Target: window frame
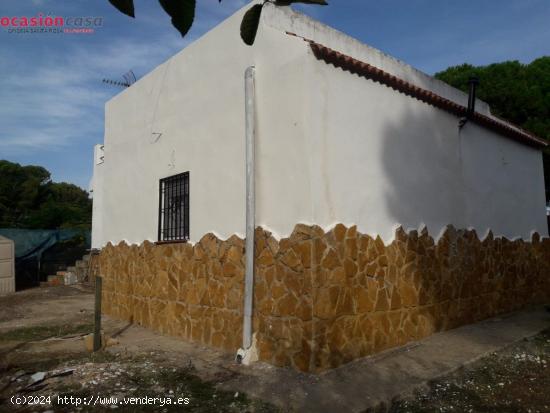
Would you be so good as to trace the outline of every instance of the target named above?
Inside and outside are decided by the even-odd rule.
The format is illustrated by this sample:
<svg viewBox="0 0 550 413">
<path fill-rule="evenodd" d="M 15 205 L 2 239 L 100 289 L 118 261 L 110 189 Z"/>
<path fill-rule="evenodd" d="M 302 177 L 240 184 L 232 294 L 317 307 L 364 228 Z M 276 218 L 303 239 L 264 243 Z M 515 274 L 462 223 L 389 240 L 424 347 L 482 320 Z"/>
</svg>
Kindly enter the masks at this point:
<svg viewBox="0 0 550 413">
<path fill-rule="evenodd" d="M 164 243 L 185 242 L 189 241 L 190 227 L 190 172 L 185 172 L 159 179 L 158 229 L 157 240 L 158 243 Z M 167 201 L 171 201 L 175 197 L 183 197 L 176 206 L 165 206 Z"/>
</svg>

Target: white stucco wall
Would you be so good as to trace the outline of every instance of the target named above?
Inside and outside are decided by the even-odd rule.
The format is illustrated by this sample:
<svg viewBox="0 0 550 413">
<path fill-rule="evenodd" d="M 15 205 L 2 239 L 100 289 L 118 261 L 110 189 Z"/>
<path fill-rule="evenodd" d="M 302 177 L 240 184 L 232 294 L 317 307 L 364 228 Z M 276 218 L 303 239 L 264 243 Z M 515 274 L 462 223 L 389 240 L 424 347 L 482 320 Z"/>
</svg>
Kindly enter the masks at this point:
<svg viewBox="0 0 550 413">
<path fill-rule="evenodd" d="M 107 103 L 106 107 L 104 163 L 94 168 L 94 191 L 93 248 L 125 240 L 131 243 L 157 239 L 159 178 L 190 171 L 190 238 L 194 242 L 210 231 L 223 238 L 245 233 L 244 92 L 244 70 L 251 65 L 256 66 L 257 111 L 257 224 L 273 231 L 276 237 L 288 236 L 297 222 L 318 224 L 328 228 L 338 222 L 357 224 L 360 230 L 390 240 L 397 224 L 411 229 L 425 223 L 435 235 L 450 222 L 458 227 L 475 227 L 482 236 L 489 227 L 498 235 L 528 237 L 534 229 L 546 235 L 542 162 L 541 153 L 469 123 L 459 134 L 456 117 L 380 85 L 317 61 L 304 40 L 284 33 L 292 32 L 363 60 L 464 105 L 466 95 L 382 53 L 286 8 L 266 6 L 254 48 L 243 45 L 238 33 L 243 10 L 213 30 Z M 488 105 L 478 101 L 479 110 L 489 115 Z"/>
<path fill-rule="evenodd" d="M 270 27 L 261 28 L 254 48 L 244 45 L 238 34 L 243 10 L 229 19 L 108 102 L 105 111 L 105 162 L 96 169 L 99 173 L 94 175 L 94 198 L 93 247 L 101 247 L 110 241 L 116 243 L 122 240 L 132 243 L 157 240 L 159 179 L 186 171 L 190 171 L 190 239 L 195 242 L 210 231 L 224 239 L 234 234 L 245 236 L 244 71 L 250 64 L 257 67 L 257 98 L 258 126 L 257 155 L 259 159 L 257 171 L 258 193 L 257 210 L 258 224 L 272 225 L 283 232 L 292 228 L 289 218 L 308 220 L 307 212 L 310 208 L 309 171 L 303 160 L 306 154 L 303 136 L 304 70 L 300 69 L 308 58 L 304 43 Z"/>
<path fill-rule="evenodd" d="M 310 114 L 309 121 L 314 174 L 312 182 L 314 221 L 323 226 L 330 226 L 338 222 L 357 224 L 361 230 L 373 235 L 380 235 L 387 243 L 393 239 L 395 226 L 401 225 L 407 229 L 416 229 L 425 225 L 435 237 L 450 223 L 459 228 L 474 228 L 482 238 L 490 228 L 498 236 L 530 238 L 532 230 L 547 236 L 542 159 L 541 152 L 503 137 L 472 123 L 459 130 L 457 117 L 394 91 L 390 88 L 319 62 L 312 56 L 312 65 L 315 75 L 309 77 Z"/>
<path fill-rule="evenodd" d="M 310 185 L 312 222 L 329 229 L 338 222 L 358 225 L 359 231 L 381 236 L 387 243 L 393 239 L 396 227 L 415 229 L 427 226 L 431 234 L 437 236 L 451 223 L 458 228 L 475 228 L 481 238 L 491 229 L 496 236 L 530 239 L 533 231 L 548 236 L 545 209 L 544 180 L 541 152 L 504 137 L 470 122 L 461 131 L 455 116 L 374 82 L 349 73 L 317 60 L 308 48 L 307 74 L 303 92 L 308 99 L 305 105 L 306 137 L 310 151 Z M 281 8 L 267 21 L 267 25 L 319 43 L 377 67 L 398 77 L 467 107 L 468 95 L 398 60 L 309 18 L 300 15 L 287 8 Z M 475 110 L 492 117 L 489 106 L 478 99 Z"/>
</svg>

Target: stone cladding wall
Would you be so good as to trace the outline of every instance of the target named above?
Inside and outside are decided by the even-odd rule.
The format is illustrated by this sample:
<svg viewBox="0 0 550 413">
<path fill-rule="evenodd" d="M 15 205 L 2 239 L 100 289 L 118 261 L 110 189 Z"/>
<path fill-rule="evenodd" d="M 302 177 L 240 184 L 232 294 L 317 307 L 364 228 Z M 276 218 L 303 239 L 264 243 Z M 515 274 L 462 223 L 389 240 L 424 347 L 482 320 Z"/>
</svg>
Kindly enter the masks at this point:
<svg viewBox="0 0 550 413">
<path fill-rule="evenodd" d="M 278 240 L 261 228 L 256 229 L 254 324 L 260 359 L 277 366 L 290 366 L 301 371 L 320 372 L 378 352 L 424 338 L 436 332 L 446 330 L 535 304 L 550 301 L 550 240 L 534 235 L 531 242 L 494 238 L 490 232 L 484 240 L 480 240 L 475 231 L 457 230 L 450 225 L 437 243 L 427 232 L 397 230 L 395 240 L 386 246 L 381 239 L 361 234 L 356 228 L 339 225 L 327 233 L 319 227 L 298 224 L 289 238 Z M 208 233 L 196 244 L 177 244 L 107 245 L 94 262 L 103 278 L 103 310 L 107 314 L 151 328 L 161 333 L 233 352 L 241 346 L 244 267 L 244 241 L 235 236 L 223 241 Z"/>
</svg>

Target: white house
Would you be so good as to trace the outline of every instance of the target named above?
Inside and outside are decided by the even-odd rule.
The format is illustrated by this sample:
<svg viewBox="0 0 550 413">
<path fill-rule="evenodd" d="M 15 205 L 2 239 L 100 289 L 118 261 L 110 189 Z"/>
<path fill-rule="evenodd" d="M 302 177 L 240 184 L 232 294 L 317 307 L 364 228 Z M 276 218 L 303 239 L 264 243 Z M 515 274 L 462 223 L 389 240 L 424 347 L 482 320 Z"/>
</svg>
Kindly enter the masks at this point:
<svg viewBox="0 0 550 413">
<path fill-rule="evenodd" d="M 474 114 L 462 128 L 458 123 L 467 111 L 468 95 L 346 35 L 288 8 L 265 5 L 255 46 L 246 46 L 239 37 L 239 25 L 246 7 L 109 101 L 106 106 L 104 143 L 95 147 L 92 247 L 99 248 L 125 239 L 128 243 L 185 239 L 195 242 L 211 231 L 224 240 L 234 234 L 244 236 L 246 229 L 245 71 L 254 76 L 255 92 L 253 96 L 255 160 L 252 170 L 255 181 L 255 225 L 265 227 L 277 237 L 288 237 L 297 223 L 315 224 L 328 229 L 337 223 L 354 224 L 365 234 L 380 235 L 386 243 L 392 240 L 397 225 L 408 229 L 426 226 L 435 237 L 450 223 L 457 228 L 474 228 L 482 238 L 490 229 L 497 236 L 529 239 L 533 231 L 546 236 L 547 230 L 541 149 L 545 142 L 492 115 L 488 104 L 477 100 Z"/>
<path fill-rule="evenodd" d="M 243 9 L 107 103 L 104 144 L 95 147 L 92 247 L 102 249 L 94 264 L 103 278 L 103 309 L 107 314 L 206 345 L 236 352 L 246 362 L 257 358 L 276 365 L 317 372 L 454 327 L 549 300 L 550 292 L 550 241 L 546 221 L 542 153 L 546 142 L 493 116 L 488 105 L 370 47 L 298 13 L 266 3 L 254 47 L 246 46 L 239 37 Z"/>
</svg>

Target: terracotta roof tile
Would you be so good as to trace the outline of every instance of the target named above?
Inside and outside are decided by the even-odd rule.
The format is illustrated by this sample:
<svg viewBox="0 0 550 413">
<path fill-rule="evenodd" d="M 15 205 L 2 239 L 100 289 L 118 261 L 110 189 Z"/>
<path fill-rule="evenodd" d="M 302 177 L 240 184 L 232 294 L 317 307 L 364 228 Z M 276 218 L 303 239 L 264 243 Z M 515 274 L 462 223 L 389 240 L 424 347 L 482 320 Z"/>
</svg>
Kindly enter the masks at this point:
<svg viewBox="0 0 550 413">
<path fill-rule="evenodd" d="M 315 57 L 320 60 L 349 72 L 385 85 L 399 92 L 446 111 L 459 117 L 465 117 L 467 113 L 467 108 L 428 90 L 421 88 L 371 65 L 336 51 L 310 40 L 303 39 L 309 43 Z M 469 120 L 505 136 L 527 145 L 539 148 L 545 147 L 549 144 L 544 140 L 535 136 L 524 130 L 505 121 L 500 120 L 475 112 Z"/>
</svg>

